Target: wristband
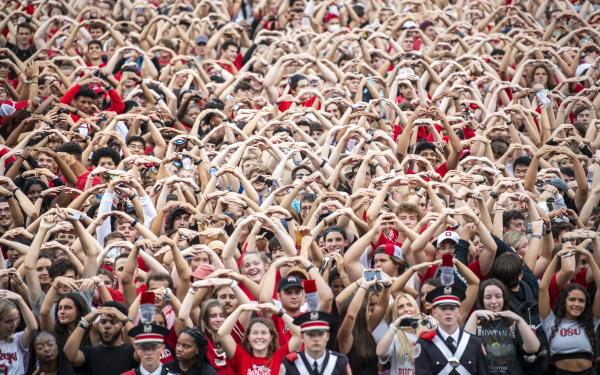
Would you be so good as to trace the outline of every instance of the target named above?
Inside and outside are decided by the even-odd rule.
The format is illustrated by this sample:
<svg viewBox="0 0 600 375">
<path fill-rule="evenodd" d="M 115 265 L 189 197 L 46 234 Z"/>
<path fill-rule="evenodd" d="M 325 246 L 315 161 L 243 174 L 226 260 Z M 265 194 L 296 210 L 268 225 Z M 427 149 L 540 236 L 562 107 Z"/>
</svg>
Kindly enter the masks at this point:
<svg viewBox="0 0 600 375">
<path fill-rule="evenodd" d="M 326 159 L 322 159 L 322 163 L 320 164 L 320 168 L 323 168 L 327 162 L 327 161 Z"/>
<path fill-rule="evenodd" d="M 308 272 L 315 267 L 313 264 L 311 264 L 307 267 L 306 268 L 306 272 Z"/>
<path fill-rule="evenodd" d="M 534 238 L 541 239 L 541 235 L 539 234 L 533 234 L 532 233 L 531 238 Z"/>
<path fill-rule="evenodd" d="M 239 284 L 237 280 L 232 280 L 230 287 L 233 289 L 237 287 Z"/>
<path fill-rule="evenodd" d="M 123 325 L 127 324 L 128 322 L 132 322 L 132 319 L 128 317 L 126 317 L 126 318 L 120 321 Z"/>
<path fill-rule="evenodd" d="M 135 219 L 133 220 L 132 221 L 130 225 L 132 226 L 130 227 L 135 227 L 138 221 L 139 220 Z"/>
<path fill-rule="evenodd" d="M 78 323 L 77 326 L 85 330 L 87 330 L 90 324 L 85 318 L 81 318 Z"/>
<path fill-rule="evenodd" d="M 134 193 L 130 195 L 129 196 L 130 201 L 132 201 L 139 196 L 135 193 Z"/>
<path fill-rule="evenodd" d="M 282 308 L 280 309 L 279 310 L 276 315 L 281 318 L 285 313 L 286 315 L 286 310 Z"/>
<path fill-rule="evenodd" d="M 394 324 L 392 324 L 388 327 L 390 327 L 390 329 L 392 329 L 395 333 L 398 332 L 398 327 Z"/>
</svg>

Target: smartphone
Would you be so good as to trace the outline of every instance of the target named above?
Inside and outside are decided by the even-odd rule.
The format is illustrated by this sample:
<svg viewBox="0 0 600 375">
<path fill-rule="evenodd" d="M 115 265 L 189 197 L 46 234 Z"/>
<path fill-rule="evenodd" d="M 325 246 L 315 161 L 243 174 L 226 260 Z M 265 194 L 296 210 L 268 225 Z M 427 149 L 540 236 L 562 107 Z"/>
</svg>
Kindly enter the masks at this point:
<svg viewBox="0 0 600 375">
<path fill-rule="evenodd" d="M 382 271 L 378 270 L 369 269 L 364 271 L 363 276 L 367 281 L 377 280 L 380 281 L 381 279 L 381 272 Z"/>
<path fill-rule="evenodd" d="M 141 305 L 146 304 L 153 304 L 157 303 L 155 294 L 152 292 L 148 292 L 148 291 L 142 293 L 140 303 Z"/>
<path fill-rule="evenodd" d="M 442 255 L 442 266 L 445 267 L 453 267 L 453 254 L 447 253 L 446 253 Z"/>
<path fill-rule="evenodd" d="M 182 166 L 184 170 L 191 170 L 193 169 L 193 165 L 190 158 L 185 157 L 183 158 L 182 159 Z"/>
<path fill-rule="evenodd" d="M 121 251 L 122 250 L 118 247 L 113 247 L 107 252 L 106 256 L 114 261 L 116 258 L 116 257 L 120 255 Z"/>
</svg>

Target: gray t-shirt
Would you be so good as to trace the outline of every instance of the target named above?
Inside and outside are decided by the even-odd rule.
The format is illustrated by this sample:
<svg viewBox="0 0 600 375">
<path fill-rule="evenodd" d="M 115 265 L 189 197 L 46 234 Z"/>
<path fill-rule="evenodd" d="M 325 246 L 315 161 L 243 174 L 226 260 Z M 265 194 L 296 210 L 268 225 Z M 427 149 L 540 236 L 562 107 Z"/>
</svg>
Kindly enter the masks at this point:
<svg viewBox="0 0 600 375">
<path fill-rule="evenodd" d="M 558 327 L 556 332 L 552 335 L 556 319 L 555 315 L 552 311 L 546 318 L 541 321 L 545 332 L 548 338 L 552 338 L 549 343 L 550 351 L 550 355 L 561 354 L 566 354 L 582 352 L 587 352 L 592 353 L 592 349 L 590 341 L 585 332 L 585 331 L 577 321 L 565 319 L 562 319 Z M 596 329 L 600 323 L 600 319 L 594 318 L 594 329 Z"/>
</svg>

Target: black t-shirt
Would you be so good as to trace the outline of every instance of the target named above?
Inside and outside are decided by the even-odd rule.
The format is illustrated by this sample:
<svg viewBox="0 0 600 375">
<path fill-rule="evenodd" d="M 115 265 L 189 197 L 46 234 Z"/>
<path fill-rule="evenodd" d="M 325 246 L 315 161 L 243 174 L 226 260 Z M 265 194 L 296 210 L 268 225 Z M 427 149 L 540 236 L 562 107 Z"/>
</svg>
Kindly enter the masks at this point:
<svg viewBox="0 0 600 375">
<path fill-rule="evenodd" d="M 17 45 L 7 42 L 6 44 L 6 48 L 12 51 L 16 56 L 18 58 L 22 61 L 24 61 L 30 58 L 37 51 L 35 47 L 33 45 L 28 48 L 24 50 L 20 49 Z"/>
<path fill-rule="evenodd" d="M 101 375 L 120 374 L 134 368 L 138 365 L 133 358 L 134 351 L 132 345 L 125 343 L 122 345 L 117 347 L 113 347 L 102 345 L 95 347 L 85 347 L 81 349 L 85 357 L 85 363 L 84 367 L 87 375 Z"/>
<path fill-rule="evenodd" d="M 481 337 L 487 354 L 488 370 L 490 375 L 496 375 L 511 374 L 518 375 L 522 373 L 518 355 L 517 344 L 517 340 L 511 327 L 511 322 L 504 318 L 493 321 L 482 320 L 479 325 L 477 335 Z"/>
<path fill-rule="evenodd" d="M 201 362 L 197 362 L 187 371 L 183 371 L 176 360 L 165 365 L 165 367 L 169 370 L 182 375 L 217 375 L 217 371 L 213 367 L 206 363 Z"/>
</svg>

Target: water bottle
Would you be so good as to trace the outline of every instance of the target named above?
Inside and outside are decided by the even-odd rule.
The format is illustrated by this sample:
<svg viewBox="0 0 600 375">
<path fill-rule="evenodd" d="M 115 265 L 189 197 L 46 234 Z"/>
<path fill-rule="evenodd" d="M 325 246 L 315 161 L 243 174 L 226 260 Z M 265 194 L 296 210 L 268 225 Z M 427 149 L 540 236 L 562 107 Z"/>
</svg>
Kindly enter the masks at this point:
<svg viewBox="0 0 600 375">
<path fill-rule="evenodd" d="M 550 108 L 552 103 L 547 94 L 547 90 L 541 90 L 536 93 L 536 95 L 540 103 L 543 108 Z"/>
<path fill-rule="evenodd" d="M 310 311 L 318 311 L 319 301 L 318 292 L 317 294 L 316 284 L 315 280 L 304 280 L 303 285 L 305 292 L 306 298 L 306 302 Z"/>
<path fill-rule="evenodd" d="M 142 304 L 140 307 L 140 323 L 145 324 L 147 324 L 151 322 L 156 310 L 155 306 L 152 304 Z"/>
<path fill-rule="evenodd" d="M 151 322 L 154 315 L 156 311 L 156 308 L 154 304 L 156 302 L 156 298 L 153 292 L 143 292 L 141 296 L 139 314 L 141 324 L 148 324 Z"/>
</svg>

